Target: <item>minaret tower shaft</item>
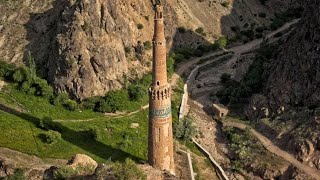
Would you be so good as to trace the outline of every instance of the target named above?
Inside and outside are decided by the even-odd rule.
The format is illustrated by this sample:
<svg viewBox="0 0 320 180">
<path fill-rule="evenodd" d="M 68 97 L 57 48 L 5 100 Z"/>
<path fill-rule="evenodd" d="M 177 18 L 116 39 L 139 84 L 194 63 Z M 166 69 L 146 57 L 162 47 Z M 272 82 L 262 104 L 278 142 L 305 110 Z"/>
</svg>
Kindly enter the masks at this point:
<svg viewBox="0 0 320 180">
<path fill-rule="evenodd" d="M 167 80 L 166 52 L 166 42 L 164 30 L 163 10 L 163 6 L 160 4 L 156 4 L 154 9 L 155 11 L 154 24 L 153 51 L 153 65 L 152 69 L 153 77 L 152 83 L 149 89 L 149 129 L 148 152 L 148 158 L 149 164 L 155 168 L 168 171 L 174 175 L 173 138 L 172 126 L 171 103 L 171 89 L 170 85 Z"/>
</svg>

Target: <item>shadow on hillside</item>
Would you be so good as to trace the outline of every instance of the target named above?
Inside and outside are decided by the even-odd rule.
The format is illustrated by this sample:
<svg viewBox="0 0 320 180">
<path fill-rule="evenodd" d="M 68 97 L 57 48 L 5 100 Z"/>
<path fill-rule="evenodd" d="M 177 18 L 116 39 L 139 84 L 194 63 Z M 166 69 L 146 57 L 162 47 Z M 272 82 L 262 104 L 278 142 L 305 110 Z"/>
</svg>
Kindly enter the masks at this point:
<svg viewBox="0 0 320 180">
<path fill-rule="evenodd" d="M 67 21 L 68 16 L 72 15 L 76 8 L 71 6 L 69 1 L 59 0 L 54 0 L 52 3 L 52 8 L 42 13 L 29 13 L 30 18 L 28 22 L 24 25 L 27 31 L 27 39 L 29 42 L 24 53 L 24 57 L 23 58 L 26 65 L 30 57 L 34 58 L 36 64 L 37 70 L 37 74 L 42 77 L 52 82 L 52 78 L 55 78 L 50 76 L 50 69 L 57 64 L 59 52 L 59 49 L 57 45 L 57 41 L 58 35 L 60 31 L 64 31 L 67 27 L 62 25 L 62 22 Z M 37 6 L 43 6 L 42 4 Z"/>
<path fill-rule="evenodd" d="M 69 128 L 57 122 L 51 121 L 53 119 L 47 118 L 45 122 L 49 128 L 49 129 L 61 132 L 62 139 L 68 142 L 103 159 L 107 159 L 111 158 L 113 160 L 118 160 L 122 162 L 127 158 L 130 158 L 134 160 L 139 162 L 143 162 L 142 159 L 123 151 L 119 149 L 116 149 L 110 146 L 97 141 L 92 137 L 92 133 L 89 131 L 76 131 Z M 23 119 L 31 123 L 38 127 L 41 120 L 38 118 L 25 113 L 20 112 L 16 110 L 6 106 L 0 103 L 0 110 L 10 114 L 14 115 Z"/>
</svg>

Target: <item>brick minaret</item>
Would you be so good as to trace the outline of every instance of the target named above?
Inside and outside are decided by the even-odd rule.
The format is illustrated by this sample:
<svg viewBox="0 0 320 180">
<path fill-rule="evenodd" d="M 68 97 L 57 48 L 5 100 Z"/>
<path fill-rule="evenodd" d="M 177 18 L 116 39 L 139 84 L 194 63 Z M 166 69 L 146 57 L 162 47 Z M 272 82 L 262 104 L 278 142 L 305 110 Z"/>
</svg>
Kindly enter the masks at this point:
<svg viewBox="0 0 320 180">
<path fill-rule="evenodd" d="M 153 66 L 152 71 L 153 77 L 151 86 L 149 89 L 149 129 L 148 152 L 148 158 L 149 164 L 155 168 L 162 170 L 166 170 L 174 174 L 173 142 L 172 122 L 171 107 L 171 89 L 170 85 L 167 81 L 166 54 L 166 43 L 164 31 L 163 8 L 161 4 L 156 4 L 154 9 L 155 11 L 154 24 L 153 51 Z"/>
</svg>

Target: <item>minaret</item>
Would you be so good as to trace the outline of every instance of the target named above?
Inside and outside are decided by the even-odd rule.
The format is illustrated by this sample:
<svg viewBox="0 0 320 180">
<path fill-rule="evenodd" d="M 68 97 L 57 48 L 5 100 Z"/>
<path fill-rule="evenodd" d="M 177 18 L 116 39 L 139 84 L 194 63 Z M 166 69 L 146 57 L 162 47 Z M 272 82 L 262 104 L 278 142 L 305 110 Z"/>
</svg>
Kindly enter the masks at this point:
<svg viewBox="0 0 320 180">
<path fill-rule="evenodd" d="M 170 85 L 167 81 L 166 51 L 166 41 L 164 31 L 163 8 L 162 4 L 157 3 L 154 8 L 155 12 L 154 22 L 153 53 L 153 62 L 152 73 L 153 75 L 151 87 L 149 89 L 149 128 L 148 151 L 148 158 L 149 164 L 155 168 L 168 171 L 174 175 L 173 141 L 172 121 L 171 108 L 171 89 Z"/>
</svg>

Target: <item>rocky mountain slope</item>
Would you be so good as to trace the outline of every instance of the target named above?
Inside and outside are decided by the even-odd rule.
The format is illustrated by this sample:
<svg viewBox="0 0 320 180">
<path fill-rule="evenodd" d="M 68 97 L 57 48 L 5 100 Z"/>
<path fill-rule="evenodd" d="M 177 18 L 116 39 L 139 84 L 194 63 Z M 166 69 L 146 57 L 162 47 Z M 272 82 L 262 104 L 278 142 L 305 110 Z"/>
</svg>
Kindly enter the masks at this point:
<svg viewBox="0 0 320 180">
<path fill-rule="evenodd" d="M 319 106 L 320 102 L 320 33 L 319 35 L 320 27 L 320 18 L 319 20 L 320 12 L 319 10 L 320 6 L 320 2 L 308 0 L 306 3 L 306 10 L 304 16 L 294 33 L 281 48 L 279 54 L 272 63 L 268 71 L 269 76 L 267 83 L 266 92 L 274 105 L 280 105 L 287 106 L 285 105 L 298 106 Z"/>
<path fill-rule="evenodd" d="M 24 1 L 18 0 L 14 1 L 2 0 L 0 4 L 0 58 L 11 63 L 20 64 L 32 56 L 37 62 L 39 74 L 48 79 L 58 92 L 65 91 L 75 98 L 80 99 L 97 95 L 103 95 L 109 90 L 122 88 L 125 79 L 133 79 L 142 75 L 150 70 L 151 52 L 143 48 L 143 42 L 151 41 L 153 29 L 153 14 L 151 1 L 137 0 L 82 0 L 78 1 L 72 0 L 48 0 L 42 1 L 32 0 Z M 246 24 L 264 24 L 269 22 L 274 10 L 272 3 L 285 7 L 289 1 L 269 0 L 264 7 L 259 0 L 232 0 L 224 5 L 219 1 L 207 0 L 202 1 L 188 0 L 166 0 L 165 4 L 168 47 L 177 47 L 185 45 L 194 46 L 200 43 L 213 40 L 222 35 L 232 35 L 231 26 L 237 26 L 242 27 Z M 184 27 L 191 30 L 186 33 L 177 33 L 177 27 Z M 200 27 L 204 29 L 205 35 L 201 35 L 193 32 Z M 268 18 L 262 18 L 257 15 L 262 12 L 266 13 Z"/>
<path fill-rule="evenodd" d="M 257 95 L 253 97 L 247 113 L 251 119 L 258 119 L 264 117 L 265 119 L 257 120 L 257 124 L 260 130 L 276 142 L 283 148 L 295 155 L 298 160 L 312 167 L 320 169 L 320 142 L 319 135 L 320 124 L 319 120 L 320 116 L 320 36 L 320 23 L 319 14 L 320 2 L 316 0 L 308 0 L 303 3 L 306 10 L 296 28 L 280 47 L 278 53 L 269 64 L 265 64 L 265 79 L 263 91 L 263 95 Z M 257 113 L 260 109 L 264 112 L 261 114 Z"/>
</svg>

